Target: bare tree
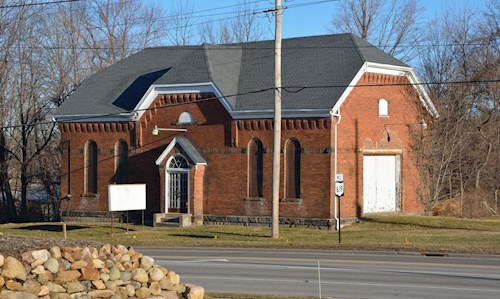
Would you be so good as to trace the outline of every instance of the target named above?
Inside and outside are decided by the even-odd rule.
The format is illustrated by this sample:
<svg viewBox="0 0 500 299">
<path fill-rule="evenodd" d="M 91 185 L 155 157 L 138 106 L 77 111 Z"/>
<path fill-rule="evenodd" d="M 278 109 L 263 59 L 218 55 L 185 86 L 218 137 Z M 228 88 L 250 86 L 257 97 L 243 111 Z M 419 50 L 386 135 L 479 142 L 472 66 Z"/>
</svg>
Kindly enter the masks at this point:
<svg viewBox="0 0 500 299">
<path fill-rule="evenodd" d="M 230 26 L 227 22 L 222 22 L 216 23 L 212 22 L 208 22 L 201 25 L 199 30 L 200 32 L 200 38 L 202 42 L 206 42 L 212 44 L 226 44 L 234 42 Z"/>
<path fill-rule="evenodd" d="M 500 182 L 499 171 L 500 158 L 499 151 L 500 141 L 498 129 L 499 125 L 500 94 L 499 84 L 493 81 L 500 76 L 500 54 L 498 45 L 500 33 L 494 24 L 499 17 L 498 4 L 496 9 L 489 9 L 482 13 L 477 13 L 467 9 L 457 11 L 449 8 L 447 16 L 434 20 L 426 37 L 428 47 L 423 48 L 420 54 L 422 71 L 425 81 L 441 82 L 465 81 L 469 84 L 446 84 L 429 86 L 429 92 L 441 114 L 430 134 L 432 145 L 427 147 L 428 151 L 420 153 L 424 156 L 419 166 L 427 179 L 426 201 L 430 209 L 444 199 L 459 199 L 461 216 L 473 216 L 488 213 L 498 213 L 496 204 Z M 494 6 L 495 1 L 489 3 Z"/>
<path fill-rule="evenodd" d="M 247 42 L 261 40 L 264 36 L 264 29 L 262 25 L 261 19 L 259 19 L 258 8 L 258 3 L 253 4 L 247 0 L 243 0 L 237 8 L 235 12 L 236 17 L 232 19 L 231 24 L 232 33 L 235 42 Z"/>
<path fill-rule="evenodd" d="M 195 35 L 195 27 L 193 16 L 193 5 L 188 1 L 178 1 L 173 3 L 170 9 L 169 20 L 167 24 L 167 31 L 169 42 L 174 45 L 188 45 L 192 43 Z"/>
<path fill-rule="evenodd" d="M 86 62 L 91 68 L 91 73 L 117 62 L 138 51 L 145 47 L 157 44 L 158 40 L 161 36 L 161 32 L 158 20 L 162 13 L 161 8 L 151 4 L 146 4 L 140 1 L 120 0 L 93 0 L 89 2 L 82 2 L 74 3 L 70 10 L 66 10 L 65 23 L 71 25 L 71 29 L 69 39 L 72 43 L 71 47 L 76 51 L 78 43 L 85 56 Z M 73 35 L 77 34 L 78 38 Z"/>
<path fill-rule="evenodd" d="M 404 61 L 412 60 L 415 54 L 414 52 L 416 43 L 420 35 L 418 24 L 418 19 L 422 11 L 418 4 L 418 0 L 339 0 L 339 10 L 333 16 L 329 30 L 335 33 L 349 32 L 359 36 L 390 54 L 399 58 Z"/>
<path fill-rule="evenodd" d="M 0 10 L 0 108 L 0 124 L 3 128 L 0 131 L 0 190 L 7 221 L 18 221 L 18 215 L 15 204 L 15 201 L 10 184 L 10 160 L 8 152 L 8 139 L 7 132 L 4 127 L 9 119 L 8 110 L 8 99 L 9 93 L 8 88 L 9 78 L 9 74 L 13 66 L 11 59 L 12 50 L 18 37 L 18 30 L 20 25 L 24 19 L 24 9 L 6 8 L 21 3 L 18 1 L 1 0 L 0 4 L 7 7 Z"/>
<path fill-rule="evenodd" d="M 218 22 L 214 21 L 209 21 L 202 24 L 199 29 L 201 41 L 216 44 L 221 44 L 247 42 L 260 40 L 265 37 L 265 32 L 263 23 L 258 14 L 259 10 L 258 3 L 247 1 L 249 0 L 244 0 L 238 4 L 237 8 L 231 13 L 231 17 Z"/>
<path fill-rule="evenodd" d="M 2 126 L 0 133 L 0 184 L 3 206 L 9 221 L 26 220 L 29 214 L 28 195 L 33 184 L 41 185 L 51 200 L 54 212 L 50 219 L 55 219 L 57 215 L 59 178 L 58 153 L 59 138 L 56 125 L 47 121 L 49 114 L 86 78 L 94 72 L 120 60 L 148 45 L 155 43 L 160 34 L 156 21 L 162 10 L 138 1 L 120 0 L 94 0 L 90 2 L 63 3 L 39 7 L 27 6 L 12 6 L 25 2 L 12 0 L 0 0 L 0 4 L 7 7 L 0 9 L 0 87 L 0 119 Z"/>
</svg>

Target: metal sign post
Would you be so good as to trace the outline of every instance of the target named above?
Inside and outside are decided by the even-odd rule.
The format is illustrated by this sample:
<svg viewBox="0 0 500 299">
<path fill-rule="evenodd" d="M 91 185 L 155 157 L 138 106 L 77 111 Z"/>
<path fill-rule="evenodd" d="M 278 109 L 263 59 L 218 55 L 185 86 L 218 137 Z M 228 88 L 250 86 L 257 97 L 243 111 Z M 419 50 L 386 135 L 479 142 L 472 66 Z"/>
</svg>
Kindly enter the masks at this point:
<svg viewBox="0 0 500 299">
<path fill-rule="evenodd" d="M 338 221 L 337 225 L 338 233 L 338 242 L 341 243 L 341 233 L 340 212 L 341 211 L 340 204 L 340 197 L 344 196 L 344 183 L 343 174 L 338 174 L 336 175 L 335 188 L 335 194 L 337 202 L 338 210 L 338 218 L 337 216 Z"/>
</svg>

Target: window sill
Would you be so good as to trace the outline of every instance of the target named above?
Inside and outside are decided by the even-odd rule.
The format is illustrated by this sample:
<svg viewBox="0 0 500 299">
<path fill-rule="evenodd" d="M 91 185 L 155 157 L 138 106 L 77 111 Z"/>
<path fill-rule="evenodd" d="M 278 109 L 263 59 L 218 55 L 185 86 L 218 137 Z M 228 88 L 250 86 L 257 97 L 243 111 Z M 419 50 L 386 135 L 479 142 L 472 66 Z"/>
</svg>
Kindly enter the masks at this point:
<svg viewBox="0 0 500 299">
<path fill-rule="evenodd" d="M 79 197 L 86 199 L 98 199 L 99 197 L 99 195 L 94 193 L 87 193 L 85 194 L 81 194 L 81 196 Z"/>
<path fill-rule="evenodd" d="M 302 203 L 302 198 L 280 198 L 280 202 L 289 203 Z"/>
<path fill-rule="evenodd" d="M 263 197 L 246 197 L 242 199 L 244 200 L 242 201 L 249 202 L 265 202 L 266 199 Z"/>
</svg>

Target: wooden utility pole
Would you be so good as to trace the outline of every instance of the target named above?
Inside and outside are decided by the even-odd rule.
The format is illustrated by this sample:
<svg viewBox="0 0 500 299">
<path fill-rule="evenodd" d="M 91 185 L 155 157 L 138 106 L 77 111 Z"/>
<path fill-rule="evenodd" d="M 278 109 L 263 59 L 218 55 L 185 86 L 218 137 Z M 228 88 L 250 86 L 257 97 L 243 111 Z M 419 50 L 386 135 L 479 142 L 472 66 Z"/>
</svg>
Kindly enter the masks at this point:
<svg viewBox="0 0 500 299">
<path fill-rule="evenodd" d="M 273 190 L 272 199 L 272 238 L 279 238 L 279 200 L 280 178 L 281 127 L 281 29 L 282 7 L 281 0 L 276 0 L 275 3 L 275 90 L 274 125 L 273 163 L 273 181 L 272 192 Z"/>
</svg>

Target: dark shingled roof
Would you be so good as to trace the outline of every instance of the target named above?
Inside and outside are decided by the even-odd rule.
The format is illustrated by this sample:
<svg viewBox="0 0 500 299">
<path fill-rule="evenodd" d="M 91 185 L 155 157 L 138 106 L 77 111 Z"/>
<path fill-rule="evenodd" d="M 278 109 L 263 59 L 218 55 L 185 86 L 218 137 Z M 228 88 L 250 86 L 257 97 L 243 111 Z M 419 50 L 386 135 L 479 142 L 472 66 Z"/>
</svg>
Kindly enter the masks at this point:
<svg viewBox="0 0 500 299">
<path fill-rule="evenodd" d="M 181 144 L 181 148 L 182 146 L 190 155 L 193 159 L 194 160 L 193 162 L 197 164 L 200 163 L 207 163 L 206 159 L 204 157 L 200 152 L 198 149 L 188 137 L 182 136 L 177 136 L 176 138 L 177 142 Z"/>
<path fill-rule="evenodd" d="M 122 113 L 134 109 L 151 84 L 181 84 L 213 82 L 225 96 L 241 94 L 237 96 L 226 97 L 234 111 L 263 110 L 272 110 L 274 101 L 274 92 L 271 90 L 260 93 L 244 93 L 274 87 L 274 41 L 259 41 L 257 42 L 223 45 L 178 46 L 168 47 L 147 48 L 95 74 L 86 80 L 81 85 L 56 111 L 55 116 L 67 115 L 104 114 Z M 338 34 L 286 39 L 282 40 L 282 86 L 343 86 L 336 88 L 318 88 L 306 89 L 296 93 L 284 91 L 282 95 L 282 109 L 331 109 L 364 63 L 371 62 L 407 67 L 407 65 L 352 34 Z"/>
</svg>

